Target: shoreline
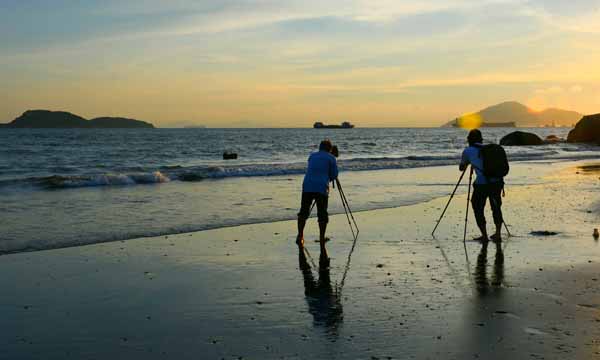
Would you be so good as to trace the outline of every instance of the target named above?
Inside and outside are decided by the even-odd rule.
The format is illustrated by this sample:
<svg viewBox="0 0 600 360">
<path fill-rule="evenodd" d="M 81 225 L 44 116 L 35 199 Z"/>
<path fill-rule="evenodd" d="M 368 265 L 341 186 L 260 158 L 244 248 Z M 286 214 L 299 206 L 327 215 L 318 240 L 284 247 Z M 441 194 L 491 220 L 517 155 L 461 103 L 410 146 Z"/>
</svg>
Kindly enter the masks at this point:
<svg viewBox="0 0 600 360">
<path fill-rule="evenodd" d="M 596 284 L 600 256 L 590 231 L 598 215 L 588 212 L 597 184 L 597 173 L 576 174 L 577 169 L 569 168 L 557 175 L 561 181 L 517 187 L 507 193 L 504 210 L 514 236 L 504 241 L 501 258 L 491 242 L 484 257 L 479 244 L 468 240 L 463 249 L 462 232 L 466 194 L 456 195 L 433 240 L 429 234 L 447 199 L 441 198 L 414 205 L 355 213 L 361 232 L 349 263 L 348 255 L 353 242 L 344 214 L 331 216 L 329 252 L 332 258 L 330 271 L 322 272 L 309 260 L 303 261 L 294 243 L 295 221 L 287 221 L 239 226 L 187 234 L 0 256 L 1 285 L 14 291 L 0 293 L 0 315 L 13 331 L 0 345 L 11 359 L 116 357 L 139 358 L 230 358 L 293 359 L 316 358 L 439 358 L 460 359 L 477 357 L 500 358 L 592 358 L 597 357 L 599 294 Z M 306 230 L 306 245 L 315 260 L 318 254 L 316 221 L 310 220 Z M 555 230 L 558 236 L 536 237 L 529 233 L 534 230 Z M 473 218 L 469 219 L 469 237 L 476 235 Z M 347 268 L 348 272 L 342 288 L 341 281 Z"/>
<path fill-rule="evenodd" d="M 350 172 L 342 173 L 347 195 L 354 213 L 386 209 L 391 209 L 420 204 L 448 196 L 455 185 L 459 173 L 454 166 L 447 165 L 422 168 L 376 170 L 361 172 Z M 131 240 L 139 238 L 150 238 L 191 233 L 249 225 L 295 220 L 296 203 L 299 199 L 299 190 L 290 187 L 289 175 L 268 179 L 274 183 L 283 183 L 284 187 L 275 193 L 283 196 L 284 201 L 279 201 L 290 215 L 280 214 L 275 218 L 266 218 L 234 220 L 229 223 L 188 226 L 178 231 L 174 229 L 156 230 L 152 232 L 127 234 L 120 236 L 118 234 L 106 235 L 104 239 L 83 240 L 79 238 L 72 243 L 45 244 L 41 248 L 33 243 L 16 249 L 0 249 L 0 256 L 21 253 L 51 250 Z M 507 181 L 507 190 L 524 186 L 552 181 L 547 179 L 554 172 L 584 164 L 595 164 L 599 160 L 557 161 L 531 161 L 514 163 Z M 389 183 L 392 178 L 397 184 L 378 193 L 361 189 L 361 184 L 365 181 L 372 183 Z M 338 198 L 337 190 L 333 189 L 330 195 L 330 215 L 337 215 L 345 213 Z M 464 178 L 457 194 L 466 193 L 468 179 Z M 375 200 L 379 203 L 365 205 L 360 203 L 361 197 L 371 201 Z M 236 185 L 239 180 L 229 179 L 226 186 L 231 187 Z M 295 175 L 292 184 L 301 183 L 301 175 Z M 387 204 L 389 196 L 399 198 Z M 119 191 L 126 192 L 129 188 L 123 187 Z M 194 187 L 187 191 L 199 192 Z M 316 213 L 312 213 L 311 218 L 316 217 Z M 531 172 L 539 173 L 532 177 Z M 188 184 L 192 186 L 207 184 Z M 252 181 L 261 182 L 260 178 Z M 423 190 L 426 185 L 428 193 Z M 355 202 L 358 198 L 359 204 Z"/>
</svg>

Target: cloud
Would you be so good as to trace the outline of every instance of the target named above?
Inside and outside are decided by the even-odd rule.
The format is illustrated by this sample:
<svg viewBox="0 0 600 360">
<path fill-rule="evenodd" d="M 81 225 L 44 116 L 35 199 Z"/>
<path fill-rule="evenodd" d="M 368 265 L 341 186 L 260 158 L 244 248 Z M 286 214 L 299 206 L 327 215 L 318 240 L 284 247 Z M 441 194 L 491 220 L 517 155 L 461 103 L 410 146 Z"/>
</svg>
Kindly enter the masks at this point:
<svg viewBox="0 0 600 360">
<path fill-rule="evenodd" d="M 570 87 L 569 91 L 572 93 L 579 93 L 583 91 L 583 87 L 579 85 L 574 85 Z"/>
<path fill-rule="evenodd" d="M 600 1 L 596 0 L 573 0 L 569 1 L 561 0 L 532 0 L 527 3 L 525 10 L 530 15 L 538 18 L 545 22 L 548 26 L 564 31 L 584 33 L 600 33 Z"/>
<path fill-rule="evenodd" d="M 558 94 L 564 92 L 564 89 L 560 86 L 552 86 L 547 88 L 537 89 L 536 88 L 535 93 L 540 95 L 549 94 Z"/>
</svg>

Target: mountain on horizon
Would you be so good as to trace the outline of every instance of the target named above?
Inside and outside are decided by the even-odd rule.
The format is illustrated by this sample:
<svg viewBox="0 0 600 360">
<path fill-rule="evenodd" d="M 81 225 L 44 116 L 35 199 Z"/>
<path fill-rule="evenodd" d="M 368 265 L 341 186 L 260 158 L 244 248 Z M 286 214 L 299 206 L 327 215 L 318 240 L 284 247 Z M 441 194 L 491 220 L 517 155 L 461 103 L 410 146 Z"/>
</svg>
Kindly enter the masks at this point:
<svg viewBox="0 0 600 360">
<path fill-rule="evenodd" d="M 144 121 L 133 119 L 118 117 L 101 117 L 88 120 L 82 117 L 72 113 L 63 111 L 35 110 L 28 110 L 8 124 L 0 124 L 0 128 L 154 128 L 153 124 Z"/>
<path fill-rule="evenodd" d="M 572 126 L 584 116 L 578 112 L 554 108 L 550 108 L 540 111 L 536 111 L 516 101 L 507 101 L 496 105 L 490 106 L 475 113 L 480 116 L 484 124 L 491 125 L 498 123 L 508 123 L 513 122 L 518 127 L 569 126 Z M 443 125 L 445 127 L 456 126 L 457 118 Z"/>
</svg>

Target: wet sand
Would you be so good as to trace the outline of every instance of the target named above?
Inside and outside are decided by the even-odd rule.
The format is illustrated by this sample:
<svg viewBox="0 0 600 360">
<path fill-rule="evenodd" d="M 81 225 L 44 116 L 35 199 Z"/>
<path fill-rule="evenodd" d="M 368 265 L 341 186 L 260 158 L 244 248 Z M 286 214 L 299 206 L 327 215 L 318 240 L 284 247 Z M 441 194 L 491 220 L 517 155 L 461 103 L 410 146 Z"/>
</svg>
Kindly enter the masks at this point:
<svg viewBox="0 0 600 360">
<path fill-rule="evenodd" d="M 322 358 L 345 359 L 475 359 L 600 359 L 600 247 L 592 236 L 592 229 L 600 226 L 597 197 L 598 172 L 571 167 L 556 172 L 546 184 L 507 188 L 504 210 L 512 235 L 499 246 L 491 242 L 485 251 L 478 242 L 462 242 L 466 196 L 455 197 L 433 240 L 430 233 L 448 198 L 415 205 L 354 214 L 361 230 L 350 263 L 347 258 L 354 242 L 344 215 L 331 216 L 329 252 L 332 259 L 329 271 L 318 269 L 317 223 L 312 219 L 306 228 L 308 253 L 300 252 L 294 243 L 296 223 L 291 221 L 250 225 L 185 234 L 5 256 L 0 257 L 1 280 L 0 313 L 5 336 L 0 339 L 0 359 L 91 359 L 95 358 L 160 359 L 311 359 Z M 559 233 L 554 236 L 532 236 L 530 232 L 545 230 Z M 469 238 L 477 235 L 473 218 L 469 217 Z M 348 186 L 345 191 L 351 203 L 352 195 Z"/>
</svg>

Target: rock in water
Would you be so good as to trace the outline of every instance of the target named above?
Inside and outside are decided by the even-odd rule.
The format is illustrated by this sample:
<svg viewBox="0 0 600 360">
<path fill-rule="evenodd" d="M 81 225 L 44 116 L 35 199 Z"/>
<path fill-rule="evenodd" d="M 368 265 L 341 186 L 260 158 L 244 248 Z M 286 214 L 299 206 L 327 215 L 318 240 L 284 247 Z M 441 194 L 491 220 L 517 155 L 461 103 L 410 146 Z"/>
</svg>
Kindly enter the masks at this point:
<svg viewBox="0 0 600 360">
<path fill-rule="evenodd" d="M 585 116 L 577 123 L 574 129 L 570 131 L 567 138 L 567 142 L 574 143 L 596 143 L 600 144 L 600 114 L 591 115 Z"/>
<path fill-rule="evenodd" d="M 500 141 L 500 145 L 507 146 L 520 146 L 537 145 L 541 145 L 545 142 L 538 136 L 536 134 L 519 131 L 515 131 L 503 137 Z"/>
<path fill-rule="evenodd" d="M 231 152 L 227 152 L 227 151 L 223 153 L 223 158 L 224 160 L 237 159 L 238 156 L 237 153 Z"/>
</svg>

